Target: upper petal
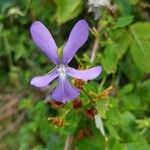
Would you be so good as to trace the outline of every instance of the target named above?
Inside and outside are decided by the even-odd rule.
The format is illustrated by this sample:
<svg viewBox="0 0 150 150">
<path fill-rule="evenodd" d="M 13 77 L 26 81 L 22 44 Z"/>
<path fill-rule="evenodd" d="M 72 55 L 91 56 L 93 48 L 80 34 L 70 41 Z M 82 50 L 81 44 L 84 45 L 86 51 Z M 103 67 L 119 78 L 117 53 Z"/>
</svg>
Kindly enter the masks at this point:
<svg viewBox="0 0 150 150">
<path fill-rule="evenodd" d="M 55 70 L 51 70 L 53 71 L 43 76 L 39 76 L 35 77 L 31 80 L 30 84 L 37 87 L 45 87 L 46 86 L 53 80 L 57 77 L 59 73 L 58 73 L 57 69 L 53 69 Z"/>
<path fill-rule="evenodd" d="M 97 77 L 102 71 L 102 67 L 100 66 L 96 66 L 89 69 L 83 70 L 77 70 L 71 67 L 67 67 L 66 70 L 67 70 L 67 74 L 73 77 L 84 80 L 91 80 Z"/>
<path fill-rule="evenodd" d="M 57 101 L 64 103 L 67 101 L 67 100 L 77 98 L 75 97 L 79 96 L 80 92 L 79 89 L 75 88 L 77 87 L 72 86 L 70 82 L 69 82 L 67 78 L 63 79 L 59 78 L 57 87 L 52 91 L 52 98 L 56 100 Z"/>
<path fill-rule="evenodd" d="M 77 22 L 71 32 L 68 40 L 64 47 L 63 53 L 63 57 L 62 62 L 64 64 L 68 64 L 72 59 L 78 49 L 87 41 L 89 33 L 89 27 L 86 21 L 85 20 L 81 20 Z"/>
<path fill-rule="evenodd" d="M 33 40 L 36 44 L 49 58 L 50 59 L 54 62 L 52 63 L 59 64 L 59 60 L 60 61 L 58 56 L 56 43 L 55 42 L 52 36 L 48 30 L 41 22 L 37 21 L 35 22 L 31 25 L 31 26 L 30 30 L 31 34 Z"/>
</svg>

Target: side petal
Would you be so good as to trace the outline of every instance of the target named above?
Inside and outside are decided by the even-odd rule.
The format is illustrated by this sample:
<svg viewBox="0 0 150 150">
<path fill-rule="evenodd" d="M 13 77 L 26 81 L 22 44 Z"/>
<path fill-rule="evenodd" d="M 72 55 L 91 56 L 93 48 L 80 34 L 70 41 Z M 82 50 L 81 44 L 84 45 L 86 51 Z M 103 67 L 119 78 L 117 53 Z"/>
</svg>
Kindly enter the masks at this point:
<svg viewBox="0 0 150 150">
<path fill-rule="evenodd" d="M 84 80 L 91 80 L 97 77 L 102 71 L 102 67 L 100 66 L 95 66 L 97 67 L 93 67 L 89 69 L 83 70 L 77 70 L 71 67 L 67 67 L 66 70 L 67 70 L 67 74 L 73 77 Z"/>
<path fill-rule="evenodd" d="M 57 87 L 52 91 L 52 98 L 56 100 L 57 101 L 64 103 L 70 99 L 73 99 L 77 97 L 78 95 L 79 97 L 80 91 L 80 90 L 73 86 L 71 84 L 68 80 L 69 79 L 64 78 L 66 79 L 61 79 L 59 78 Z"/>
<path fill-rule="evenodd" d="M 89 33 L 89 27 L 86 21 L 85 20 L 81 20 L 77 22 L 73 28 L 71 32 L 68 40 L 64 47 L 63 53 L 63 57 L 62 62 L 64 64 L 68 64 L 72 59 L 75 54 L 80 47 L 87 41 Z"/>
<path fill-rule="evenodd" d="M 53 80 L 57 77 L 58 77 L 58 73 L 59 74 L 57 70 L 56 69 L 51 72 L 43 76 L 38 76 L 33 78 L 30 82 L 30 84 L 36 87 L 45 87 L 46 86 Z"/>
<path fill-rule="evenodd" d="M 52 36 L 48 30 L 41 22 L 37 21 L 35 22 L 31 25 L 31 26 L 30 30 L 32 38 L 35 43 L 49 58 L 50 59 L 54 62 L 52 63 L 59 64 L 59 59 L 57 51 L 57 47 L 55 42 Z"/>
</svg>

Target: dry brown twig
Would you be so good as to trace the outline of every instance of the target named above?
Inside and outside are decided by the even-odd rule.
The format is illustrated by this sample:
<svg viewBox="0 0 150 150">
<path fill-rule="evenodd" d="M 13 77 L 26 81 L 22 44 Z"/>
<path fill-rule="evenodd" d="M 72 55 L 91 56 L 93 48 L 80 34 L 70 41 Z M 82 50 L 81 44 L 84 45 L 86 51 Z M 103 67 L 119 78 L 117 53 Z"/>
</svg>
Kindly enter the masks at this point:
<svg viewBox="0 0 150 150">
<path fill-rule="evenodd" d="M 24 118 L 26 114 L 26 111 L 23 111 L 19 116 L 15 122 L 7 126 L 0 134 L 0 139 L 1 139 L 5 136 L 10 132 L 14 131 L 17 127 L 22 121 Z"/>
<path fill-rule="evenodd" d="M 19 110 L 17 107 L 17 105 L 20 99 L 26 95 L 26 93 L 22 92 L 18 94 L 18 93 L 7 94 L 5 96 L 4 94 L 2 95 L 1 93 L 0 97 L 0 101 L 3 101 L 4 99 L 5 104 L 3 104 L 0 108 L 0 121 L 1 121 L 7 118 L 12 115 L 16 114 Z"/>
<path fill-rule="evenodd" d="M 18 104 L 19 100 L 26 96 L 27 94 L 26 92 L 22 91 L 18 92 L 9 92 L 9 94 L 2 92 L 0 95 L 0 103 L 1 101 L 0 110 L 0 119 L 1 123 L 3 121 L 5 128 L 2 126 L 2 128 L 0 132 L 0 139 L 1 139 L 7 135 L 9 133 L 13 131 L 17 128 L 24 118 L 26 113 L 26 111 L 22 111 L 21 115 L 20 113 L 20 109 L 18 108 Z M 13 123 L 9 123 L 9 126 L 8 124 L 7 126 L 8 122 L 5 120 L 8 118 L 12 116 L 13 115 L 17 116 L 18 115 L 17 119 Z"/>
<path fill-rule="evenodd" d="M 15 106 L 14 108 L 11 108 L 7 110 L 3 113 L 0 114 L 0 121 L 2 121 L 9 117 L 18 113 L 19 112 L 19 108 L 18 110 Z"/>
</svg>

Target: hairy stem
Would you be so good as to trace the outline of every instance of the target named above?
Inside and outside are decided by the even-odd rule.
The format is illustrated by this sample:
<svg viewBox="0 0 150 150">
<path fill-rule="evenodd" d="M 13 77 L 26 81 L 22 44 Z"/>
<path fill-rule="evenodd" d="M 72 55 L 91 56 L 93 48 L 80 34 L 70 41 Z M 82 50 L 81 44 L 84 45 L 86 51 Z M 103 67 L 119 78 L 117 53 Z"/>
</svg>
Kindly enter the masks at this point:
<svg viewBox="0 0 150 150">
<path fill-rule="evenodd" d="M 99 49 L 99 36 L 96 36 L 93 46 L 91 54 L 91 58 L 90 61 L 92 64 L 95 59 L 97 50 Z M 99 21 L 97 29 L 97 32 L 98 34 L 101 28 L 100 25 L 100 21 Z"/>
</svg>

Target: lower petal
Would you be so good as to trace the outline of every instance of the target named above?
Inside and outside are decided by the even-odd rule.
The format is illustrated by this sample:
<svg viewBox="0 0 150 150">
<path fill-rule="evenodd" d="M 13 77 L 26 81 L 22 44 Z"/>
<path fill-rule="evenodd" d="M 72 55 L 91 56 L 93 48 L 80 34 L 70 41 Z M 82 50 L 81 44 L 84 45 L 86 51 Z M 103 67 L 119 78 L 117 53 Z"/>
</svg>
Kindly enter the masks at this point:
<svg viewBox="0 0 150 150">
<path fill-rule="evenodd" d="M 54 70 L 47 74 L 43 76 L 39 76 L 35 77 L 31 80 L 30 84 L 36 87 L 45 87 L 46 86 L 53 80 L 58 76 L 58 72 L 55 68 Z"/>
<path fill-rule="evenodd" d="M 91 80 L 97 77 L 102 71 L 102 67 L 100 66 L 95 66 L 97 67 L 93 67 L 85 70 L 77 70 L 73 68 L 69 67 L 66 68 L 67 72 L 67 74 L 73 77 L 83 80 Z"/>
<path fill-rule="evenodd" d="M 68 80 L 67 78 L 63 79 L 61 79 L 59 78 L 57 87 L 52 91 L 52 98 L 56 100 L 57 101 L 64 103 L 70 99 L 73 99 L 77 97 L 78 95 L 79 97 L 80 92 L 81 91 L 72 85 L 71 84 Z"/>
</svg>

